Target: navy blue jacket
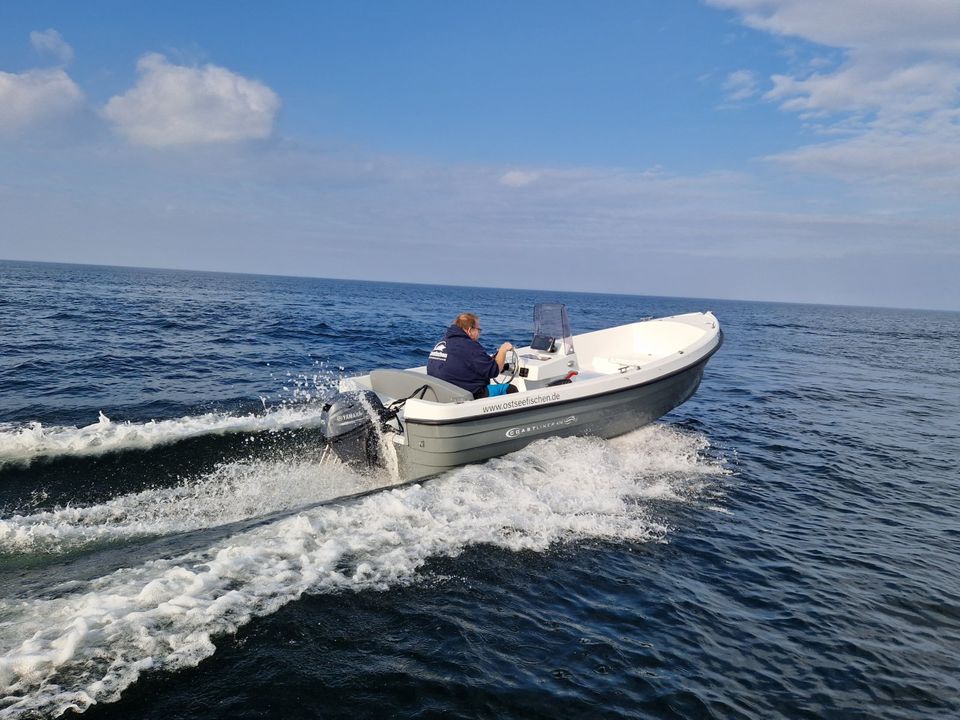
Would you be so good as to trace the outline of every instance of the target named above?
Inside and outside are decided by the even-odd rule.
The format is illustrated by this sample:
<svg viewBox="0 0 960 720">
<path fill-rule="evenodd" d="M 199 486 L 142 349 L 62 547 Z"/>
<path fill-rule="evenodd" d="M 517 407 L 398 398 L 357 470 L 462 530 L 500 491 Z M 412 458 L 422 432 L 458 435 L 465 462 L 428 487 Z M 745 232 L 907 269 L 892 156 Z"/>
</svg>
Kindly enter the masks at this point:
<svg viewBox="0 0 960 720">
<path fill-rule="evenodd" d="M 452 325 L 430 353 L 427 365 L 427 374 L 442 379 L 475 394 L 488 385 L 489 380 L 500 374 L 500 369 L 496 362 L 483 348 L 479 343 L 473 340 L 458 326 Z"/>
</svg>

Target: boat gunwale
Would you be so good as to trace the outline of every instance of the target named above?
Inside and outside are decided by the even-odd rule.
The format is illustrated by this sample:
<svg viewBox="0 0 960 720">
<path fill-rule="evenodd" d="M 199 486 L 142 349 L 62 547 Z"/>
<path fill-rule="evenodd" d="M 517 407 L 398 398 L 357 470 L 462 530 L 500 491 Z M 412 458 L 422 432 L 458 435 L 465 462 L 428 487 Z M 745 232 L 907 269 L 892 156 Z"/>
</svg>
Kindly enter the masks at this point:
<svg viewBox="0 0 960 720">
<path fill-rule="evenodd" d="M 404 417 L 404 424 L 410 424 L 434 426 L 462 424 L 528 412 L 532 409 L 543 409 L 559 407 L 576 403 L 588 402 L 592 399 L 609 396 L 647 386 L 669 379 L 707 362 L 720 349 L 724 341 L 724 334 L 722 329 L 718 328 L 716 345 L 704 354 L 688 364 L 662 375 L 633 384 L 614 389 L 573 398 L 557 400 L 553 402 L 537 404 L 529 407 L 522 407 L 487 413 L 480 412 L 475 414 L 455 418 L 433 419 Z"/>
</svg>

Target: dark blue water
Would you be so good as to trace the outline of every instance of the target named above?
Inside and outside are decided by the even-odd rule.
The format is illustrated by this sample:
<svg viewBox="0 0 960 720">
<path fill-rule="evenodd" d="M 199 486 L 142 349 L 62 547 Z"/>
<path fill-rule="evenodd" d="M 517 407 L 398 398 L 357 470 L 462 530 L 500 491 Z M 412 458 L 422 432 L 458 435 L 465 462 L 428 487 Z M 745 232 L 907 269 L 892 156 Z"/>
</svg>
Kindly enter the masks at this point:
<svg viewBox="0 0 960 720">
<path fill-rule="evenodd" d="M 446 287 L 0 262 L 0 718 L 47 717 L 78 711 L 95 718 L 429 717 L 936 718 L 960 716 L 960 314 L 951 313 Z M 379 367 L 419 365 L 450 319 L 461 309 L 481 314 L 486 345 L 528 341 L 534 302 L 564 301 L 577 333 L 648 317 L 712 309 L 722 322 L 727 342 L 709 364 L 698 395 L 659 422 L 615 440 L 555 439 L 424 483 L 330 504 L 323 501 L 387 484 L 391 478 L 359 475 L 323 458 L 316 426 L 320 400 L 340 377 Z"/>
</svg>

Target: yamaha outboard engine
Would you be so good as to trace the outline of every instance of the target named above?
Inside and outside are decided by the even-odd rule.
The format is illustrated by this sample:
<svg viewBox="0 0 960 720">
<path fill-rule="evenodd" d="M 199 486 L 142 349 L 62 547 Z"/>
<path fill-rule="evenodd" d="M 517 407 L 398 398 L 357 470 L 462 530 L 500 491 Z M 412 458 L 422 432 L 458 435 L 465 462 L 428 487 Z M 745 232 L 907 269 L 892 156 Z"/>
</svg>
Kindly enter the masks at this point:
<svg viewBox="0 0 960 720">
<path fill-rule="evenodd" d="M 374 466 L 382 464 L 380 448 L 380 436 L 381 428 L 387 412 L 379 398 L 374 392 L 368 390 L 337 393 L 324 404 L 321 416 L 321 428 L 324 436 L 333 452 L 345 463 L 358 468 Z"/>
</svg>

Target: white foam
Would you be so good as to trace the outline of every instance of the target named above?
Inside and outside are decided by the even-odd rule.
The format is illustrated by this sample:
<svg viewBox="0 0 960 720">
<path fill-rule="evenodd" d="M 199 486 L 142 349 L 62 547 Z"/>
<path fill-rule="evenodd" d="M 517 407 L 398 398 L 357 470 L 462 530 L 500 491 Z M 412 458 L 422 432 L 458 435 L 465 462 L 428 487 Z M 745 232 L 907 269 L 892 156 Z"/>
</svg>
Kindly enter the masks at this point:
<svg viewBox="0 0 960 720">
<path fill-rule="evenodd" d="M 315 403 L 270 409 L 262 414 L 232 415 L 224 413 L 212 413 L 175 419 L 140 423 L 112 421 L 101 412 L 98 421 L 84 427 L 62 426 L 44 427 L 39 421 L 23 425 L 0 424 L 0 469 L 6 465 L 28 465 L 40 457 L 70 456 L 92 456 L 120 450 L 146 449 L 204 435 L 246 432 L 277 431 L 318 425 L 321 412 L 321 404 Z"/>
<path fill-rule="evenodd" d="M 668 528 L 650 512 L 649 498 L 685 503 L 725 470 L 723 463 L 704 456 L 706 440 L 662 426 L 651 426 L 611 442 L 581 438 L 545 440 L 504 458 L 460 469 L 428 483 L 386 491 L 341 505 L 320 507 L 232 536 L 202 551 L 122 569 L 84 584 L 73 593 L 64 597 L 0 601 L 0 647 L 10 648 L 0 662 L 0 718 L 18 718 L 34 713 L 52 715 L 115 699 L 147 669 L 173 670 L 194 665 L 215 651 L 215 637 L 234 631 L 254 617 L 268 614 L 305 593 L 386 588 L 415 581 L 418 571 L 430 557 L 459 555 L 467 546 L 483 543 L 510 550 L 543 550 L 556 542 L 580 537 L 642 542 L 665 540 Z"/>
<path fill-rule="evenodd" d="M 221 464 L 211 473 L 197 479 L 182 482 L 174 487 L 151 489 L 114 498 L 101 504 L 89 506 L 69 506 L 27 515 L 15 515 L 0 520 L 0 553 L 57 553 L 75 549 L 91 543 L 186 532 L 264 516 L 324 500 L 362 492 L 374 488 L 377 478 L 359 475 L 335 461 L 320 466 L 314 462 L 297 460 L 276 462 L 260 461 L 240 461 Z"/>
</svg>

